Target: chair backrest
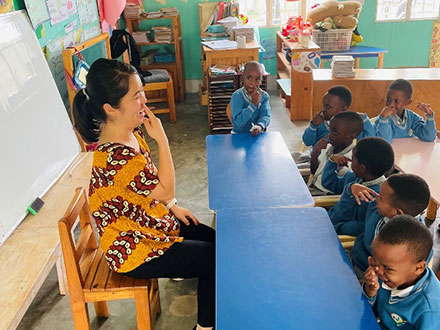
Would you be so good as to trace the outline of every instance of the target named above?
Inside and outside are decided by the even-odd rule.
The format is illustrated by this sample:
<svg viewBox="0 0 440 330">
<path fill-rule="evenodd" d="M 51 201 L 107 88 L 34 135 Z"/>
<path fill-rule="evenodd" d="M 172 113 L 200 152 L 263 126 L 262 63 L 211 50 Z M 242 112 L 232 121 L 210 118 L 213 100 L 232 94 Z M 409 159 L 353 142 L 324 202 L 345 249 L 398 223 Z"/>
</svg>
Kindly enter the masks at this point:
<svg viewBox="0 0 440 330">
<path fill-rule="evenodd" d="M 70 292 L 78 290 L 84 286 L 84 280 L 92 262 L 98 246 L 92 221 L 92 218 L 88 202 L 86 193 L 84 188 L 77 188 L 76 193 L 68 208 L 63 218 L 59 220 L 58 225 L 63 255 Z M 79 236 L 75 243 L 72 230 L 79 216 L 80 232 Z"/>
</svg>

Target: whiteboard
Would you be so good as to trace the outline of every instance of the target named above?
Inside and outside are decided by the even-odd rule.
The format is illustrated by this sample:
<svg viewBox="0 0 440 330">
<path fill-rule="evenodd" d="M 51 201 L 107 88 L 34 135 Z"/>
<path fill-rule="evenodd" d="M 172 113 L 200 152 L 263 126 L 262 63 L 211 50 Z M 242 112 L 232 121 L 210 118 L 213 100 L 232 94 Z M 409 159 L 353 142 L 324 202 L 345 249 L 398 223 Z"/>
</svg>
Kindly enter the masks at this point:
<svg viewBox="0 0 440 330">
<path fill-rule="evenodd" d="M 0 180 L 0 246 L 25 217 L 27 208 L 36 197 L 41 197 L 61 175 L 80 151 L 80 147 L 66 110 L 37 39 L 23 10 L 0 15 Z"/>
</svg>

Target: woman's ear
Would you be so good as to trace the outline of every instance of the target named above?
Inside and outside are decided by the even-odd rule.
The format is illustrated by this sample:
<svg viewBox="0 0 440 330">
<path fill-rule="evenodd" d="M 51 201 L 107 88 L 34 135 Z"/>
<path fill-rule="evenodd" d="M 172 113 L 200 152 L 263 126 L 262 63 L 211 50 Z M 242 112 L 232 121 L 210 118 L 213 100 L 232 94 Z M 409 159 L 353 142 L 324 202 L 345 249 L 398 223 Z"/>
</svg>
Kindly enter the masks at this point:
<svg viewBox="0 0 440 330">
<path fill-rule="evenodd" d="M 115 112 L 118 110 L 114 108 L 108 103 L 106 103 L 103 105 L 103 109 L 106 114 L 108 118 L 114 118 L 115 114 Z"/>
</svg>

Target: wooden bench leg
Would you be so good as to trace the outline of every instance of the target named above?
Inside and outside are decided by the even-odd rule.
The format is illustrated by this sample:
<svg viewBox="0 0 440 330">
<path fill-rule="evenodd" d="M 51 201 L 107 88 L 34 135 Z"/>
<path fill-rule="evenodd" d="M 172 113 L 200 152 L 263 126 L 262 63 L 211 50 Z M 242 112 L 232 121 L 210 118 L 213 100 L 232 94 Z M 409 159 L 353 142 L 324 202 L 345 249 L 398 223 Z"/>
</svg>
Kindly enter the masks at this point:
<svg viewBox="0 0 440 330">
<path fill-rule="evenodd" d="M 59 256 L 57 259 L 56 264 L 56 269 L 59 287 L 60 296 L 61 295 L 66 295 L 67 293 L 67 284 L 66 273 L 64 265 L 64 263 L 61 251 L 61 246 L 58 247 L 59 252 L 57 252 Z"/>
<path fill-rule="evenodd" d="M 84 301 L 77 301 L 73 302 L 71 298 L 71 306 L 73 318 L 74 326 L 75 330 L 90 330 L 90 325 L 88 312 L 87 305 Z"/>
<path fill-rule="evenodd" d="M 138 330 L 151 330 L 152 328 L 151 324 L 150 304 L 149 300 L 148 289 L 135 289 L 134 292 L 136 308 Z"/>
<path fill-rule="evenodd" d="M 96 316 L 101 317 L 106 317 L 106 319 L 109 315 L 108 306 L 106 301 L 102 301 L 100 302 L 94 302 L 95 312 L 96 312 Z"/>
<path fill-rule="evenodd" d="M 170 80 L 168 84 L 167 85 L 167 94 L 168 106 L 170 114 L 170 121 L 172 122 L 176 122 L 176 112 L 175 105 L 174 90 L 173 83 L 170 76 Z"/>
</svg>

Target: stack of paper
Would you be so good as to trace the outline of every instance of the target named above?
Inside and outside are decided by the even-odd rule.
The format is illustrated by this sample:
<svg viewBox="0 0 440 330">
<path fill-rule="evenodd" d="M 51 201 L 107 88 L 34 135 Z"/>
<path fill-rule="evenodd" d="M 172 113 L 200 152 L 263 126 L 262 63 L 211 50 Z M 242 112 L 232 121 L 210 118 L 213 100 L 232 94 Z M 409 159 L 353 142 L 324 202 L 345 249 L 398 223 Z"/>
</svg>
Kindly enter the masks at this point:
<svg viewBox="0 0 440 330">
<path fill-rule="evenodd" d="M 236 75 L 237 73 L 234 66 L 223 65 L 217 64 L 218 65 L 211 66 L 209 69 L 211 73 L 211 76 L 218 76 L 231 75 Z"/>
<path fill-rule="evenodd" d="M 132 4 L 128 4 L 125 6 L 124 13 L 124 17 L 127 18 L 137 18 L 139 17 L 140 7 L 137 5 Z"/>
<path fill-rule="evenodd" d="M 169 43 L 173 41 L 173 38 L 171 26 L 153 26 L 154 36 L 154 41 L 158 43 Z"/>
<path fill-rule="evenodd" d="M 354 66 L 354 58 L 351 56 L 333 56 L 331 65 L 332 69 L 332 72 L 334 76 L 339 78 L 350 77 L 355 77 Z"/>
<path fill-rule="evenodd" d="M 246 26 L 240 25 L 242 26 L 238 26 L 232 27 L 231 35 L 231 39 L 236 40 L 237 40 L 237 36 L 245 36 L 246 38 L 246 42 L 249 42 L 254 40 L 254 28 L 251 26 Z"/>
<path fill-rule="evenodd" d="M 146 17 L 150 19 L 159 18 L 163 16 L 162 14 L 163 13 L 159 11 L 155 11 L 153 12 L 147 12 L 146 15 L 147 15 Z"/>
<path fill-rule="evenodd" d="M 218 23 L 222 24 L 223 27 L 227 34 L 230 35 L 232 31 L 232 28 L 238 25 L 239 19 L 236 17 L 226 17 L 226 18 L 219 20 Z"/>
<path fill-rule="evenodd" d="M 176 7 L 170 7 L 168 8 L 161 8 L 160 10 L 163 14 L 165 16 L 176 16 L 180 13 L 179 12 Z"/>
<path fill-rule="evenodd" d="M 226 40 L 214 40 L 212 41 L 206 41 L 202 42 L 203 45 L 215 50 L 218 49 L 236 49 L 237 47 L 237 43 L 236 41 Z"/>
</svg>

